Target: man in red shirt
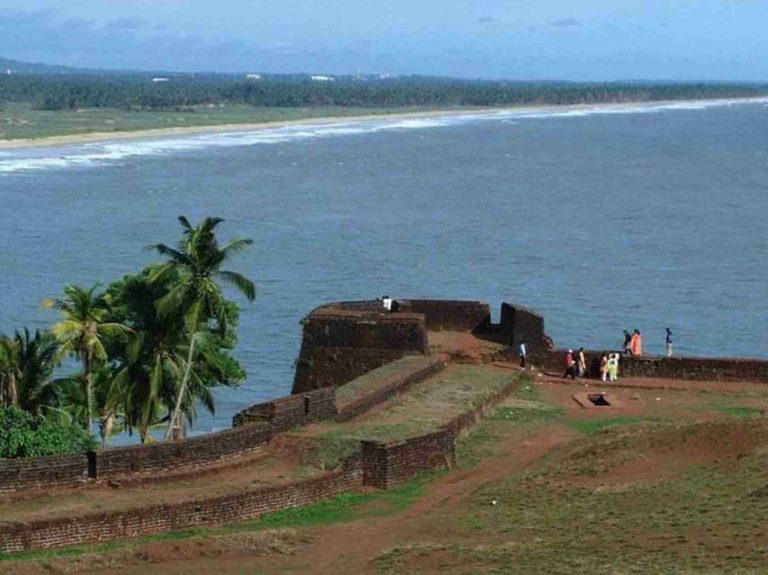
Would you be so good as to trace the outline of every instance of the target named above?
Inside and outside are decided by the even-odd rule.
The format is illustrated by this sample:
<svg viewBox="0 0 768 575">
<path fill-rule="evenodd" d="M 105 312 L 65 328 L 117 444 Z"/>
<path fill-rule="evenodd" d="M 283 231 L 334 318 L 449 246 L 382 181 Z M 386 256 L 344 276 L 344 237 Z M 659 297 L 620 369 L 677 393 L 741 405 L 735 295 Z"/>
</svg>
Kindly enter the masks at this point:
<svg viewBox="0 0 768 575">
<path fill-rule="evenodd" d="M 566 369 L 563 378 L 567 378 L 569 376 L 575 380 L 576 378 L 576 363 L 573 354 L 573 350 L 569 349 L 565 359 Z"/>
</svg>

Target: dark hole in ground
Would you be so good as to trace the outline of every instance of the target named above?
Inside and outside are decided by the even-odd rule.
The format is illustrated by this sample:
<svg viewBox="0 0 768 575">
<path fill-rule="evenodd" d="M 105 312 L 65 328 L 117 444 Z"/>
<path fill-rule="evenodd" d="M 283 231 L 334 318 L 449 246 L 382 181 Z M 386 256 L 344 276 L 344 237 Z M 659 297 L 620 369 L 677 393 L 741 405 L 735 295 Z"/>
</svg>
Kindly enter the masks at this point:
<svg viewBox="0 0 768 575">
<path fill-rule="evenodd" d="M 593 394 L 588 394 L 587 397 L 592 404 L 599 407 L 604 406 L 610 406 L 611 404 L 607 398 L 604 393 L 597 393 Z"/>
</svg>

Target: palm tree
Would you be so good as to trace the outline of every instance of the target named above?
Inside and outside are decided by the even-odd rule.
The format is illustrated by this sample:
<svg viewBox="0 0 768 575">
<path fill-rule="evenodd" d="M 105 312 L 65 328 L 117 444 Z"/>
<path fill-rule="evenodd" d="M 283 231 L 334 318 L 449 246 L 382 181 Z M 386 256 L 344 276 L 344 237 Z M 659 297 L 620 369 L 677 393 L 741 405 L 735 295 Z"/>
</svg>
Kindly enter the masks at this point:
<svg viewBox="0 0 768 575">
<path fill-rule="evenodd" d="M 195 399 L 213 414 L 214 409 L 210 386 L 212 382 L 228 384 L 242 378 L 242 369 L 226 352 L 231 339 L 208 334 L 194 339 L 195 362 L 188 363 L 190 340 L 181 313 L 163 316 L 156 312 L 155 303 L 176 286 L 178 278 L 173 274 L 166 274 L 164 281 L 149 281 L 155 274 L 155 268 L 150 268 L 136 276 L 128 276 L 110 286 L 113 320 L 126 324 L 134 330 L 131 337 L 107 348 L 114 361 L 107 375 L 102 372 L 98 376 L 105 385 L 95 387 L 96 401 L 99 406 L 103 425 L 109 423 L 109 418 L 122 417 L 126 429 L 131 432 L 136 428 L 143 443 L 150 440 L 149 429 L 154 425 L 167 422 L 176 403 L 179 389 L 188 365 L 187 391 L 183 396 L 182 410 L 190 424 L 195 417 Z M 232 305 L 229 301 L 227 305 L 230 315 Z"/>
<path fill-rule="evenodd" d="M 84 423 L 87 430 L 92 432 L 93 407 L 91 377 L 94 369 L 108 360 L 105 344 L 105 338 L 122 338 L 132 330 L 120 323 L 108 321 L 110 307 L 107 295 L 103 292 L 97 293 L 98 283 L 89 288 L 73 285 L 69 285 L 64 288 L 64 298 L 44 300 L 43 305 L 60 311 L 63 319 L 54 325 L 52 330 L 60 346 L 59 355 L 72 355 L 82 361 L 82 388 L 85 396 L 86 408 L 86 419 Z"/>
<path fill-rule="evenodd" d="M 21 332 L 17 331 L 13 337 L 0 337 L 0 405 L 11 405 L 40 416 L 47 409 L 54 409 L 58 403 L 56 383 L 50 378 L 57 363 L 57 344 L 51 332 L 36 330 L 33 337 L 26 328 Z"/>
<path fill-rule="evenodd" d="M 163 243 L 149 246 L 168 258 L 167 262 L 157 267 L 151 277 L 152 281 L 161 281 L 171 277 L 173 282 L 170 291 L 156 302 L 158 314 L 162 317 L 177 315 L 182 316 L 188 333 L 189 343 L 183 378 L 178 390 L 167 434 L 169 439 L 180 426 L 179 418 L 196 357 L 196 350 L 209 327 L 210 320 L 216 323 L 213 331 L 223 335 L 227 328 L 226 301 L 217 280 L 222 280 L 237 289 L 251 302 L 255 299 L 256 291 L 255 284 L 241 273 L 221 269 L 233 254 L 254 243 L 249 239 L 235 239 L 220 247 L 214 229 L 225 220 L 218 218 L 206 218 L 194 228 L 185 216 L 180 216 L 179 220 L 183 228 L 183 236 L 176 250 Z"/>
</svg>

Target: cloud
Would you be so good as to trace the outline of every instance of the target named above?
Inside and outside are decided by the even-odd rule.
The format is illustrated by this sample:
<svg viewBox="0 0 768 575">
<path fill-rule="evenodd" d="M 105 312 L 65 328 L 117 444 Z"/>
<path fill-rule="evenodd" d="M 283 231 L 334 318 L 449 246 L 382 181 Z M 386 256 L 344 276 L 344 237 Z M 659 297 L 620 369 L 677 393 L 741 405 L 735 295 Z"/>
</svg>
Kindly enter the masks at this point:
<svg viewBox="0 0 768 575">
<path fill-rule="evenodd" d="M 484 16 L 477 19 L 477 22 L 483 24 L 488 24 L 493 23 L 495 22 L 495 18 L 491 16 Z"/>
<path fill-rule="evenodd" d="M 581 26 L 581 22 L 571 17 L 550 21 L 549 24 L 550 26 L 562 28 L 573 27 L 577 27 Z"/>
<path fill-rule="evenodd" d="M 135 17 L 133 18 L 121 18 L 108 22 L 104 25 L 104 29 L 113 32 L 126 32 L 139 30 L 144 27 L 146 23 L 142 18 Z"/>
</svg>

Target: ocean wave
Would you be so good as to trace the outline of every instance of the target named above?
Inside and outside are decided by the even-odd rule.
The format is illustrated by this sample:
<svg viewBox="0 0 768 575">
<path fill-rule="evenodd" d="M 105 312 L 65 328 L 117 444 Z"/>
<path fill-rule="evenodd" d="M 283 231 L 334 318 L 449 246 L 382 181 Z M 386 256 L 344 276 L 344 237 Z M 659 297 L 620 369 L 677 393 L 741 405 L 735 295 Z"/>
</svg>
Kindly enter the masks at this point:
<svg viewBox="0 0 768 575">
<path fill-rule="evenodd" d="M 109 165 L 118 165 L 128 158 L 177 155 L 213 148 L 280 144 L 312 139 L 361 135 L 389 131 L 425 130 L 449 127 L 475 122 L 499 121 L 512 125 L 525 120 L 581 118 L 598 115 L 654 114 L 672 111 L 697 111 L 711 108 L 744 104 L 768 105 L 768 98 L 726 100 L 594 105 L 559 108 L 519 108 L 457 114 L 453 115 L 387 119 L 383 118 L 296 125 L 254 130 L 246 130 L 143 139 L 99 142 L 74 145 L 6 150 L 0 152 L 0 175 L 56 169 L 85 168 Z"/>
</svg>

